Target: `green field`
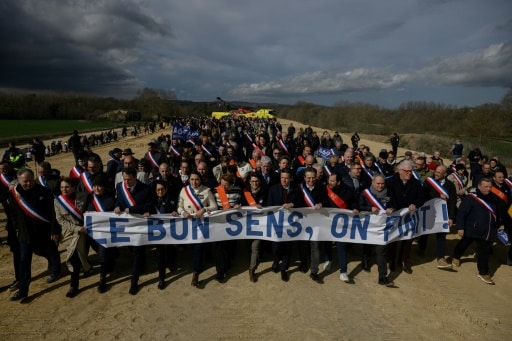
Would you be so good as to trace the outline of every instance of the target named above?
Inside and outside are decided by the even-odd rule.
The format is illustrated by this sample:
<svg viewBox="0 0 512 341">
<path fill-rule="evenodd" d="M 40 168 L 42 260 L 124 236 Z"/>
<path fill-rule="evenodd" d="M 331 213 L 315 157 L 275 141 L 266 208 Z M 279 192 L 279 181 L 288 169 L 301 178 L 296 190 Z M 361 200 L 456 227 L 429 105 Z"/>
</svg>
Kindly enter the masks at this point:
<svg viewBox="0 0 512 341">
<path fill-rule="evenodd" d="M 0 120 L 0 143 L 5 145 L 5 141 L 15 140 L 19 143 L 26 142 L 29 138 L 38 136 L 42 138 L 63 135 L 71 135 L 76 128 L 79 132 L 108 129 L 118 127 L 110 122 L 91 121 L 81 120 Z"/>
</svg>

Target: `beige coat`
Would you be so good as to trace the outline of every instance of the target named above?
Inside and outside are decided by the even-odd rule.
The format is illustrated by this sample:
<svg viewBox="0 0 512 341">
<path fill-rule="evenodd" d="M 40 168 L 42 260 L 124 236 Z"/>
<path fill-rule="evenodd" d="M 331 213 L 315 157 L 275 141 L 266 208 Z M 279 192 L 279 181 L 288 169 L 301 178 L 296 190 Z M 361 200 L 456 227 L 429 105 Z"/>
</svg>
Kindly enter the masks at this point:
<svg viewBox="0 0 512 341">
<path fill-rule="evenodd" d="M 88 261 L 88 247 L 85 234 L 79 234 L 78 231 L 84 225 L 79 222 L 55 199 L 54 204 L 56 219 L 62 228 L 62 238 L 61 242 L 67 247 L 66 264 L 70 272 L 73 270 L 70 259 L 76 249 L 84 271 L 89 271 L 91 267 Z"/>
<path fill-rule="evenodd" d="M 214 211 L 218 209 L 216 202 L 215 197 L 209 188 L 203 185 L 201 185 L 198 189 L 194 191 L 199 198 L 205 208 L 209 211 Z M 178 212 L 181 216 L 185 210 L 192 215 L 196 213 L 195 207 L 194 206 L 187 196 L 185 192 L 185 188 L 183 188 L 180 193 L 179 198 L 178 208 Z"/>
</svg>

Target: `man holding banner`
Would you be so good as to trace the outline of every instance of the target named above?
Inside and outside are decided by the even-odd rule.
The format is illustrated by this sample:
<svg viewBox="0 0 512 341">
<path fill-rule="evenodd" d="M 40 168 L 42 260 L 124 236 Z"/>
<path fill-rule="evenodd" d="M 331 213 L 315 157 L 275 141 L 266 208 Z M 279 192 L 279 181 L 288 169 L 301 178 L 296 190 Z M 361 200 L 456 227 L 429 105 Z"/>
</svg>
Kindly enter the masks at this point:
<svg viewBox="0 0 512 341">
<path fill-rule="evenodd" d="M 126 168 L 122 170 L 123 178 L 123 182 L 116 185 L 116 205 L 114 213 L 119 215 L 123 213 L 130 214 L 143 214 L 151 211 L 154 205 L 154 198 L 148 185 L 144 184 L 137 179 L 137 170 L 134 168 Z M 146 256 L 144 246 L 131 246 L 130 249 L 132 255 L 131 270 L 132 277 L 129 292 L 132 295 L 136 295 L 138 290 L 138 279 L 143 270 Z"/>
<path fill-rule="evenodd" d="M 447 167 L 443 165 L 438 165 L 434 172 L 434 176 L 426 178 L 424 184 L 426 190 L 427 200 L 433 198 L 440 198 L 446 201 L 448 214 L 448 227 L 452 226 L 456 216 L 457 191 L 454 184 L 450 181 L 446 179 Z M 451 269 L 452 265 L 447 262 L 445 258 L 446 254 L 446 233 L 442 232 L 435 234 L 436 238 L 436 248 L 437 268 L 442 269 Z M 427 243 L 429 235 L 423 235 L 419 237 L 419 249 L 425 251 L 426 249 Z"/>
</svg>

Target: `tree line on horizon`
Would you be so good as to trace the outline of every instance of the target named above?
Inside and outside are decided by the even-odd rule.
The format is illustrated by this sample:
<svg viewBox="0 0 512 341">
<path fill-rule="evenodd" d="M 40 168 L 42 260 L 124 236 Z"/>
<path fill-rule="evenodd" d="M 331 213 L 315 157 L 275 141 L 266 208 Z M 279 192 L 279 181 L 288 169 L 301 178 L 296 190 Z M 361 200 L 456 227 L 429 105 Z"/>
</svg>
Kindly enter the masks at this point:
<svg viewBox="0 0 512 341">
<path fill-rule="evenodd" d="M 340 102 L 332 106 L 326 106 L 305 102 L 298 102 L 292 105 L 270 104 L 276 110 L 278 118 L 294 120 L 305 124 L 348 133 L 356 132 L 375 135 L 389 135 L 394 132 L 438 135 L 455 138 L 470 137 L 480 140 L 484 138 L 512 141 L 512 89 L 498 103 L 489 103 L 473 107 L 460 107 L 428 102 L 411 102 L 405 103 L 394 109 L 390 109 L 366 103 Z M 219 111 L 218 102 L 199 102 L 181 101 L 171 92 L 146 88 L 139 91 L 134 99 L 127 99 L 59 93 L 51 94 L 16 94 L 0 93 L 0 118 L 5 119 L 81 119 L 94 120 L 103 113 L 120 109 L 127 109 L 141 112 L 141 121 L 158 120 L 162 118 L 181 117 L 196 115 L 210 115 L 212 111 Z M 267 104 L 255 104 L 261 107 Z"/>
</svg>

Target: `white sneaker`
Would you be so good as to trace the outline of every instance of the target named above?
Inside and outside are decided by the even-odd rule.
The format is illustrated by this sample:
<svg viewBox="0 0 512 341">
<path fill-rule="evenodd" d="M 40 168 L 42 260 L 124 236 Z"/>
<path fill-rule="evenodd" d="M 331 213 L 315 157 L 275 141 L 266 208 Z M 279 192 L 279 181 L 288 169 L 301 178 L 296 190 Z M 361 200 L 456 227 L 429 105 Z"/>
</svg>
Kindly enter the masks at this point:
<svg viewBox="0 0 512 341">
<path fill-rule="evenodd" d="M 340 280 L 344 282 L 348 283 L 350 280 L 347 273 L 340 273 Z"/>
<path fill-rule="evenodd" d="M 323 265 L 323 271 L 329 271 L 331 270 L 331 266 L 332 262 L 330 261 L 326 261 Z"/>
</svg>

